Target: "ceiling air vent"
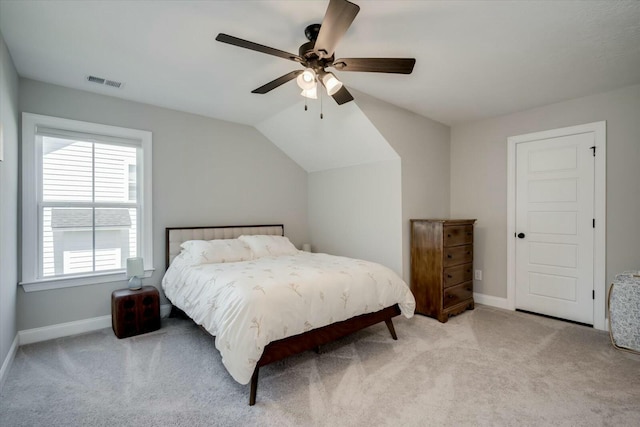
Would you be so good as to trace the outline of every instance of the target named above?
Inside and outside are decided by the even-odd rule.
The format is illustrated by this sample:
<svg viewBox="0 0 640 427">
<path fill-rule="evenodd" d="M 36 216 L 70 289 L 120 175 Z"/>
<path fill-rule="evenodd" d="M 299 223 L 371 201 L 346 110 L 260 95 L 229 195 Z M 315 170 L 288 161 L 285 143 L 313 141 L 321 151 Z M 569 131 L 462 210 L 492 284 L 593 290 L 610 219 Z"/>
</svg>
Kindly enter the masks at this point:
<svg viewBox="0 0 640 427">
<path fill-rule="evenodd" d="M 93 76 L 89 75 L 91 76 L 87 76 L 87 81 L 98 84 L 103 85 L 104 85 L 116 88 L 120 88 L 122 85 L 122 83 L 117 81 L 109 80 L 99 77 Z"/>
<path fill-rule="evenodd" d="M 117 88 L 121 88 L 119 87 L 123 84 L 120 82 L 110 80 L 106 80 L 104 84 L 108 86 L 114 87 Z"/>
<path fill-rule="evenodd" d="M 87 79 L 90 83 L 91 82 L 99 84 L 104 84 L 105 80 L 105 79 L 93 76 L 88 76 Z"/>
</svg>

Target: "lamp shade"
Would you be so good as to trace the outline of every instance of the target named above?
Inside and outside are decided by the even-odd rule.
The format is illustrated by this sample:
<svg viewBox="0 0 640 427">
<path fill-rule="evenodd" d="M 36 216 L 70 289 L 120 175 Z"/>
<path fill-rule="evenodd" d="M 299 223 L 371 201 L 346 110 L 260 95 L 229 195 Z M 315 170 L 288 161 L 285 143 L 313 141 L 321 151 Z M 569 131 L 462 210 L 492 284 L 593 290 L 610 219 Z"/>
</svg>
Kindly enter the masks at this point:
<svg viewBox="0 0 640 427">
<path fill-rule="evenodd" d="M 127 277 L 142 277 L 144 274 L 144 269 L 143 258 L 139 257 L 132 258 L 127 259 L 126 273 Z"/>
<path fill-rule="evenodd" d="M 329 96 L 331 96 L 341 89 L 342 85 L 343 85 L 332 73 L 328 72 L 322 76 L 322 82 L 326 89 Z"/>
<path fill-rule="evenodd" d="M 299 87 L 304 90 L 308 90 L 316 86 L 316 74 L 314 70 L 310 68 L 306 68 L 297 78 L 296 81 Z"/>
</svg>

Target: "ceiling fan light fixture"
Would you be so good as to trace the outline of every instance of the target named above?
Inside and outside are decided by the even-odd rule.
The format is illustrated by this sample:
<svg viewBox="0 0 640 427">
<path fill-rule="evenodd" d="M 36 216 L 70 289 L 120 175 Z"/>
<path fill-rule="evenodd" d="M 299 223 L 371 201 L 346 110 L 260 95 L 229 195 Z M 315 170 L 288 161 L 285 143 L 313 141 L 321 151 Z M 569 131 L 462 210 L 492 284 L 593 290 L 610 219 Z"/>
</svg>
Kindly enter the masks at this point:
<svg viewBox="0 0 640 427">
<path fill-rule="evenodd" d="M 306 68 L 297 78 L 296 81 L 299 87 L 304 90 L 310 90 L 316 86 L 316 74 L 314 70 L 310 68 Z"/>
<path fill-rule="evenodd" d="M 330 0 L 321 23 L 307 26 L 305 33 L 308 42 L 303 43 L 295 54 L 222 33 L 216 35 L 216 41 L 295 62 L 303 67 L 282 75 L 250 92 L 258 94 L 265 94 L 278 87 L 295 79 L 298 85 L 303 91 L 302 95 L 308 98 L 318 97 L 322 101 L 320 84 L 325 86 L 327 93 L 339 105 L 355 100 L 345 86 L 331 73 L 326 72 L 325 67 L 333 67 L 341 72 L 363 72 L 405 74 L 412 74 L 416 58 L 344 58 L 335 60 L 335 47 L 345 34 L 360 11 L 360 7 L 348 0 Z"/>
<path fill-rule="evenodd" d="M 343 84 L 337 79 L 333 73 L 327 71 L 322 78 L 322 82 L 326 89 L 329 96 L 332 96 L 342 88 Z"/>
</svg>

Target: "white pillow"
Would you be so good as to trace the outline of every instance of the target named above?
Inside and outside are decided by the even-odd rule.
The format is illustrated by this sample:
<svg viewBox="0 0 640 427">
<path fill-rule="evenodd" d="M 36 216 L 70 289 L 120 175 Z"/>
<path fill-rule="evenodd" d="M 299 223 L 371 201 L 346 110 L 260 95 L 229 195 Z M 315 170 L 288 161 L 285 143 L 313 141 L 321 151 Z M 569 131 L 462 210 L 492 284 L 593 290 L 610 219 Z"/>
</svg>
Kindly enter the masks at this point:
<svg viewBox="0 0 640 427">
<path fill-rule="evenodd" d="M 258 258 L 268 256 L 295 255 L 300 251 L 291 243 L 287 237 L 274 235 L 244 235 L 237 238 L 249 246 L 253 254 L 254 258 Z"/>
<path fill-rule="evenodd" d="M 245 261 L 253 259 L 251 250 L 245 243 L 237 239 L 218 239 L 209 241 L 199 240 L 195 240 L 187 241 L 181 244 L 185 258 L 191 265 Z"/>
</svg>

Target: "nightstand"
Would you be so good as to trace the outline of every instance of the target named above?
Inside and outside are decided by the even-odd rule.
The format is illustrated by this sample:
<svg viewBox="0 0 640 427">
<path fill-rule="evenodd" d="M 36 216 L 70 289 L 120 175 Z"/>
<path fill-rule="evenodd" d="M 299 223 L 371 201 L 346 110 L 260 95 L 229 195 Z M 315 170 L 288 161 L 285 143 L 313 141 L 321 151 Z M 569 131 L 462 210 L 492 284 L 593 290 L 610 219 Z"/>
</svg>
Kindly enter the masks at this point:
<svg viewBox="0 0 640 427">
<path fill-rule="evenodd" d="M 124 338 L 157 330 L 160 326 L 159 292 L 154 286 L 143 286 L 140 290 L 121 289 L 112 292 L 111 302 L 112 320 L 112 327 L 115 334 L 118 338 Z"/>
</svg>

